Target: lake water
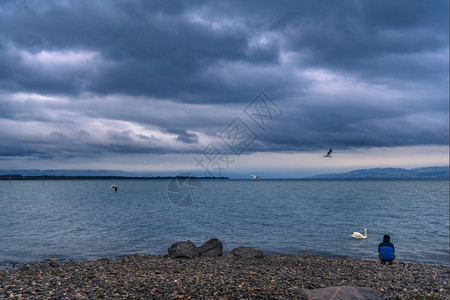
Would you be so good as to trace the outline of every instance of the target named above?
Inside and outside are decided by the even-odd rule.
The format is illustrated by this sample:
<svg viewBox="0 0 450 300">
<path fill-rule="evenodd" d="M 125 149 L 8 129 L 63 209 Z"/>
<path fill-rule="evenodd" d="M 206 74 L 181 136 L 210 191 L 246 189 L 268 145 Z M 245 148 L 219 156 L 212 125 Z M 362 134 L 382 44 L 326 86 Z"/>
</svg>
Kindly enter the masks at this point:
<svg viewBox="0 0 450 300">
<path fill-rule="evenodd" d="M 169 246 L 176 241 L 191 240 L 199 246 L 214 236 L 222 241 L 226 253 L 239 246 L 255 247 L 269 253 L 313 254 L 328 256 L 343 256 L 361 258 L 377 258 L 377 246 L 382 240 L 384 234 L 390 234 L 399 261 L 449 264 L 449 180 L 209 180 L 190 180 L 184 181 L 164 180 L 69 180 L 65 181 L 0 181 L 0 266 L 4 267 L 54 257 L 65 259 L 82 260 L 106 257 L 114 258 L 133 253 L 166 254 Z M 368 239 L 353 239 L 350 235 L 355 231 L 363 232 L 366 227 L 368 231 Z M 109 188 L 114 182 L 119 188 L 117 192 Z"/>
</svg>

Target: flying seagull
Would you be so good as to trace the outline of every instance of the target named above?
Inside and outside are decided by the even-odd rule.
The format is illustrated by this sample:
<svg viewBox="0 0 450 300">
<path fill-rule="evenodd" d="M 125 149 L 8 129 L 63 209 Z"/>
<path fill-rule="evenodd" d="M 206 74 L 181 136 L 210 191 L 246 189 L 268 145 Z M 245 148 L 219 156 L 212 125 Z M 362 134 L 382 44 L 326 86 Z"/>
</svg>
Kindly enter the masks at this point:
<svg viewBox="0 0 450 300">
<path fill-rule="evenodd" d="M 333 157 L 331 156 L 332 150 L 332 148 L 330 148 L 330 149 L 326 155 L 323 156 L 325 157 Z"/>
<path fill-rule="evenodd" d="M 109 187 L 112 188 L 115 190 L 116 193 L 118 189 L 117 185 L 114 185 L 114 184 Z"/>
<path fill-rule="evenodd" d="M 255 180 L 259 179 L 259 176 L 253 175 L 251 173 L 250 177 L 251 175 L 254 181 Z"/>
</svg>

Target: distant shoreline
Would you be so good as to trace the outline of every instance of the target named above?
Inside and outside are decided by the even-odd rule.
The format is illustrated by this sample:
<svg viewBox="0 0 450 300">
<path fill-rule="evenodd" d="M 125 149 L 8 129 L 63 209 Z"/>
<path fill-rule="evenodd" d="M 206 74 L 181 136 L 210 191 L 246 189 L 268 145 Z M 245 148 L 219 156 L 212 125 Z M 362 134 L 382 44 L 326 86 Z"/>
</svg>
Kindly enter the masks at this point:
<svg viewBox="0 0 450 300">
<path fill-rule="evenodd" d="M 0 169 L 0 180 L 9 180 L 10 178 L 16 180 L 40 180 L 44 177 L 49 180 L 92 179 L 136 179 L 143 180 L 184 178 L 201 179 L 234 179 L 238 180 L 243 179 L 252 180 L 248 172 L 228 173 L 219 173 L 217 177 L 213 176 L 214 174 L 196 171 L 164 172 L 162 173 L 149 171 L 141 172 L 133 172 L 117 170 L 97 170 L 53 169 Z M 450 179 L 449 166 L 430 166 L 410 169 L 396 168 L 389 167 L 385 168 L 359 169 L 343 173 L 334 173 L 303 176 L 293 174 L 272 174 L 268 171 L 260 171 L 258 175 L 261 180 L 268 179 L 272 180 L 275 179 L 285 180 L 296 179 Z M 204 175 L 213 175 L 211 176 L 202 176 Z M 254 170 L 250 172 L 258 172 Z"/>
<path fill-rule="evenodd" d="M 0 175 L 0 181 L 7 181 L 43 180 L 121 180 L 161 180 L 182 179 L 205 180 L 238 180 L 253 181 L 252 179 L 221 177 L 209 177 L 187 176 L 100 176 L 54 175 L 31 176 L 13 175 Z M 440 177 L 302 177 L 298 178 L 262 178 L 257 181 L 278 180 L 293 180 L 316 181 L 325 181 L 329 180 L 338 181 L 345 181 L 354 180 L 352 181 L 377 180 L 447 180 L 450 178 Z"/>
<path fill-rule="evenodd" d="M 226 177 L 207 177 L 185 176 L 150 176 L 140 177 L 118 176 L 79 176 L 57 175 L 52 175 L 32 176 L 12 175 L 6 174 L 4 175 L 0 175 L 0 180 L 108 180 L 112 179 L 117 180 L 159 180 L 182 179 L 188 179 L 211 180 L 215 180 L 219 179 L 222 180 L 226 180 L 230 178 Z"/>
</svg>

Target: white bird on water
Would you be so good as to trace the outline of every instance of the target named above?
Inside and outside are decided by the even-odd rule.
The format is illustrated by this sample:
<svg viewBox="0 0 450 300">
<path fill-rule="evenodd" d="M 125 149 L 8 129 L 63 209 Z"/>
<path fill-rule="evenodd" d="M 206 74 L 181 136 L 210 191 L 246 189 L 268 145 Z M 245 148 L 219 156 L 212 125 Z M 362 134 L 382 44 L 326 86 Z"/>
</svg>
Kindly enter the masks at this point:
<svg viewBox="0 0 450 300">
<path fill-rule="evenodd" d="M 113 185 L 110 186 L 110 189 L 114 188 L 112 189 L 116 190 L 114 191 L 117 192 L 118 188 L 117 186 L 113 184 Z"/>
<path fill-rule="evenodd" d="M 331 156 L 332 148 L 330 148 L 330 149 L 326 155 L 323 156 L 325 157 L 333 157 Z"/>
<path fill-rule="evenodd" d="M 362 233 L 357 232 L 353 232 L 353 234 L 351 236 L 354 238 L 362 239 L 366 239 L 367 237 L 367 228 L 365 228 L 364 231 L 364 235 L 360 234 Z"/>
<path fill-rule="evenodd" d="M 259 179 L 259 176 L 253 175 L 249 175 L 252 176 L 253 180 L 255 180 Z"/>
</svg>

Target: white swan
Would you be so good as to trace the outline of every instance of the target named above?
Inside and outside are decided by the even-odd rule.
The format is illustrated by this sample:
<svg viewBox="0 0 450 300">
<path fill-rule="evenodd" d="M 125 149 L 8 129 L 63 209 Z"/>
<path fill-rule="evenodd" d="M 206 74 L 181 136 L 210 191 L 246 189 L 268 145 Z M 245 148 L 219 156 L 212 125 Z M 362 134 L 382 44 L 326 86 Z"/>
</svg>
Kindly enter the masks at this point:
<svg viewBox="0 0 450 300">
<path fill-rule="evenodd" d="M 365 227 L 364 231 L 364 235 L 360 234 L 362 233 L 357 232 L 353 232 L 353 234 L 351 236 L 354 238 L 361 238 L 366 239 L 367 237 L 367 230 Z"/>
</svg>

